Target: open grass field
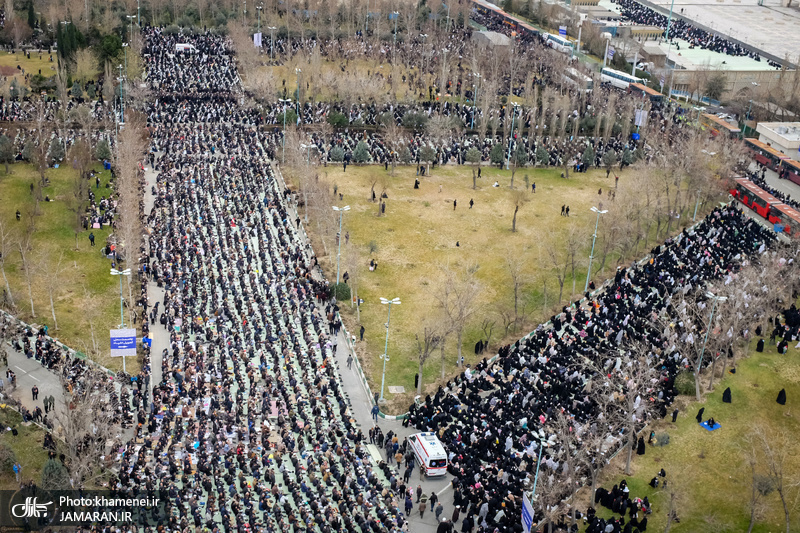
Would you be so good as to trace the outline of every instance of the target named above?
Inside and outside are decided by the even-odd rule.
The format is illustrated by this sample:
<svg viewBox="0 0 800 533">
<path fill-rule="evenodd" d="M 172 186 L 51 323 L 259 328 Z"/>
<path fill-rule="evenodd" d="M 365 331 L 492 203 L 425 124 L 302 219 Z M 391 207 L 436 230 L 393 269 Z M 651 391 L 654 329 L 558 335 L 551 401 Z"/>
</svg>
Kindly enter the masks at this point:
<svg viewBox="0 0 800 533">
<path fill-rule="evenodd" d="M 47 459 L 47 452 L 42 447 L 44 435 L 44 431 L 38 426 L 34 424 L 23 425 L 21 415 L 10 408 L 0 407 L 0 445 L 7 447 L 13 452 L 13 456 L 23 467 L 21 475 L 23 481 L 31 480 L 39 484 L 41 471 Z M 5 464 L 9 461 L 4 461 L 0 473 L 0 490 L 17 490 L 19 487 L 12 469 L 13 463 Z M 6 431 L 6 427 L 15 427 L 19 432 L 17 436 L 12 435 L 11 431 Z"/>
<path fill-rule="evenodd" d="M 764 353 L 755 353 L 755 338 L 749 349 L 750 357 L 739 361 L 735 375 L 728 373 L 699 404 L 688 397 L 680 397 L 681 412 L 676 425 L 671 423 L 671 415 L 653 425 L 655 433 L 669 433 L 669 444 L 663 447 L 648 446 L 644 456 L 634 455 L 632 476 L 623 476 L 624 454 L 620 454 L 599 485 L 609 489 L 623 478 L 628 480 L 632 496 L 649 498 L 653 505 L 653 512 L 648 519 L 648 531 L 664 531 L 669 504 L 668 496 L 663 490 L 651 488 L 648 483 L 662 467 L 666 470 L 668 482 L 676 485 L 681 496 L 676 507 L 680 523 L 672 524 L 672 532 L 746 532 L 750 521 L 751 469 L 744 455 L 747 434 L 757 429 L 770 435 L 779 430 L 787 432 L 790 438 L 784 469 L 787 483 L 796 483 L 800 476 L 800 447 L 796 443 L 800 430 L 800 352 L 791 342 L 787 355 L 778 355 L 775 346 L 767 346 Z M 778 494 L 773 492 L 764 498 L 765 507 L 759 513 L 754 532 L 765 533 L 785 531 L 784 514 Z M 696 423 L 695 416 L 701 407 L 705 408 L 703 419 L 714 417 L 723 427 L 710 433 Z M 788 492 L 793 500 L 792 531 L 800 524 L 799 489 L 795 487 Z M 787 403 L 783 406 L 775 402 L 781 388 L 786 388 Z M 722 393 L 728 386 L 732 392 L 732 404 L 722 403 Z M 766 465 L 760 460 L 756 468 L 761 475 L 766 474 Z M 602 516 L 611 516 L 611 510 L 602 508 Z M 707 374 L 702 381 L 707 385 Z"/>
<path fill-rule="evenodd" d="M 358 297 L 363 299 L 359 322 L 365 326 L 364 343 L 359 343 L 359 352 L 373 391 L 380 391 L 382 361 L 378 358 L 384 349 L 387 309 L 378 299 L 400 297 L 403 303 L 392 310 L 385 386 L 405 386 L 405 395 L 384 394 L 391 403 L 386 412 L 403 412 L 412 399 L 418 362 L 415 334 L 421 334 L 425 322 L 435 320 L 444 268 L 461 273 L 471 268 L 480 286 L 474 318 L 468 320 L 463 339 L 463 353 L 467 363 L 475 363 L 474 344 L 485 336 L 480 324 L 485 317 L 494 323 L 491 346 L 515 340 L 549 317 L 558 305 L 559 287 L 548 249 L 562 249 L 572 230 L 577 234 L 575 284 L 570 266 L 564 286 L 563 303 L 582 295 L 595 220 L 591 207 L 601 201 L 608 208 L 607 188 L 615 186 L 613 178 L 606 179 L 604 171 L 596 170 L 562 179 L 558 169 L 520 169 L 516 174 L 514 191 L 509 188 L 511 172 L 483 166 L 477 190 L 472 190 L 472 171 L 469 167 L 441 166 L 422 179 L 420 189 L 414 189 L 415 167 L 397 167 L 394 178 L 380 166 L 349 167 L 345 173 L 339 165 L 318 169 L 332 191 L 335 185 L 344 198 L 335 204 L 350 205 L 351 210 L 344 215 L 343 233 L 349 232 L 349 243 L 342 245 L 342 273 L 355 265 L 357 272 Z M 502 314 L 513 316 L 513 286 L 507 258 L 518 258 L 521 268 L 520 320 L 516 329 L 505 330 Z M 336 280 L 336 247 L 327 245 L 327 252 L 314 235 L 314 223 L 305 226 L 312 232 L 312 241 L 329 280 Z M 387 180 L 386 216 L 377 217 L 378 204 L 371 201 L 371 177 L 379 174 Z M 441 360 L 439 351 L 426 363 L 422 383 L 431 391 L 441 374 Z M 457 352 L 455 337 L 450 335 L 445 346 L 445 374 L 449 376 L 456 370 Z M 527 202 L 519 209 L 516 233 L 511 232 L 514 196 L 523 193 Z M 357 315 L 350 305 L 342 306 L 350 333 L 358 334 Z M 604 280 L 615 266 L 609 259 L 603 272 L 595 272 L 599 265 L 595 262 L 593 280 Z M 570 218 L 559 215 L 563 204 L 570 205 Z M 536 194 L 524 182 L 527 173 L 529 183 L 536 183 Z M 378 262 L 377 270 L 369 271 L 370 258 Z"/>
<path fill-rule="evenodd" d="M 40 54 L 32 52 L 29 60 L 26 54 L 20 51 L 15 53 L 5 52 L 0 52 L 0 76 L 7 79 L 4 87 L 7 88 L 11 83 L 11 78 L 16 78 L 18 82 L 21 86 L 30 86 L 25 80 L 25 75 L 35 76 L 41 69 L 41 74 L 45 77 L 49 77 L 56 74 L 56 67 L 57 65 L 54 54 L 54 62 L 49 62 L 49 56 L 45 50 Z"/>
<path fill-rule="evenodd" d="M 33 277 L 33 291 L 34 308 L 32 313 L 20 252 L 16 243 L 24 235 L 29 213 L 34 209 L 35 201 L 29 186 L 40 177 L 30 164 L 18 163 L 10 166 L 12 174 L 6 176 L 0 167 L 0 222 L 9 234 L 11 244 L 6 254 L 5 271 L 11 288 L 17 316 L 24 321 L 48 326 L 50 335 L 76 350 L 89 354 L 93 346 L 92 330 L 100 352 L 92 357 L 109 368 L 121 368 L 121 361 L 108 357 L 108 330 L 119 325 L 119 291 L 117 278 L 109 275 L 111 260 L 104 257 L 101 252 L 111 228 L 93 229 L 97 246 L 91 247 L 87 231 L 81 230 L 76 241 L 73 228 L 75 216 L 69 209 L 67 202 L 72 193 L 72 183 L 75 170 L 68 165 L 46 170 L 51 185 L 42 189 L 42 196 L 49 196 L 52 202 L 40 202 L 30 254 Z M 48 280 L 56 272 L 58 280 L 54 293 L 57 330 L 51 313 L 48 286 Z M 110 171 L 102 171 L 99 190 L 90 182 L 98 200 L 111 193 L 106 187 L 110 177 Z M 136 361 L 132 357 L 127 361 L 128 369 L 138 371 Z M 21 211 L 21 221 L 16 221 L 16 210 Z M 123 285 L 123 294 L 128 298 L 127 286 Z"/>
</svg>

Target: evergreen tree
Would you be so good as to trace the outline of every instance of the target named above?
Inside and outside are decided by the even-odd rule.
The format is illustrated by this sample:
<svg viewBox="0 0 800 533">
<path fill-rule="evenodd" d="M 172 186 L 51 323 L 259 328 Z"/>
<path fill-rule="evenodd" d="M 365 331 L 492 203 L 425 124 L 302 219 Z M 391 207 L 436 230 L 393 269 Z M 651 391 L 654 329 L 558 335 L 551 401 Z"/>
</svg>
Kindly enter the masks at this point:
<svg viewBox="0 0 800 533">
<path fill-rule="evenodd" d="M 368 147 L 365 141 L 361 140 L 357 145 L 353 153 L 353 159 L 355 163 L 366 163 L 370 160 L 370 156 L 369 152 Z"/>
<path fill-rule="evenodd" d="M 501 168 L 505 159 L 504 154 L 504 149 L 502 144 L 498 143 L 493 146 L 490 153 L 490 159 L 492 164 L 497 165 Z"/>
<path fill-rule="evenodd" d="M 65 156 L 65 152 L 64 147 L 60 139 L 56 137 L 51 140 L 50 145 L 48 151 L 48 160 L 49 166 L 59 162 L 63 160 Z"/>
<path fill-rule="evenodd" d="M 31 29 L 35 29 L 36 25 L 36 20 L 34 7 L 32 1 L 29 1 L 28 4 L 27 22 Z"/>
<path fill-rule="evenodd" d="M 339 146 L 334 146 L 330 151 L 330 157 L 331 161 L 338 162 L 342 162 L 344 159 L 344 150 Z"/>
<path fill-rule="evenodd" d="M 13 141 L 6 135 L 2 135 L 0 138 L 0 160 L 5 166 L 5 170 L 6 174 L 9 174 L 9 163 L 13 163 L 15 157 Z"/>
<path fill-rule="evenodd" d="M 107 140 L 102 139 L 97 142 L 95 151 L 95 155 L 98 160 L 109 160 L 112 156 L 110 148 Z"/>
<path fill-rule="evenodd" d="M 539 144 L 536 149 L 536 158 L 539 165 L 543 166 L 547 166 L 549 163 L 549 154 L 542 144 Z"/>
<path fill-rule="evenodd" d="M 588 145 L 585 150 L 582 156 L 582 162 L 585 167 L 589 167 L 593 164 L 595 157 L 595 153 L 593 147 L 590 145 Z"/>
<path fill-rule="evenodd" d="M 75 81 L 72 85 L 71 90 L 71 96 L 76 99 L 80 98 L 82 96 L 83 92 L 83 91 L 79 82 Z"/>
<path fill-rule="evenodd" d="M 66 490 L 70 488 L 70 478 L 67 469 L 62 462 L 51 457 L 45 464 L 42 470 L 41 481 L 41 487 L 45 490 Z"/>
</svg>

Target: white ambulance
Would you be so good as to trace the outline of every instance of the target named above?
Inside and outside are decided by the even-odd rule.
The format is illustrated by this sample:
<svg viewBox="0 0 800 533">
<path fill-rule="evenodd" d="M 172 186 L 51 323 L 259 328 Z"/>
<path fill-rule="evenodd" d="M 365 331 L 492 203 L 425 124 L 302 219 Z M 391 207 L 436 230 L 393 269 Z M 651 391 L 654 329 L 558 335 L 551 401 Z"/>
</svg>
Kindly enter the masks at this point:
<svg viewBox="0 0 800 533">
<path fill-rule="evenodd" d="M 409 437 L 409 443 L 415 455 L 416 460 L 420 467 L 423 468 L 426 474 L 431 477 L 445 475 L 447 471 L 447 453 L 435 433 L 431 432 L 415 433 Z"/>
</svg>

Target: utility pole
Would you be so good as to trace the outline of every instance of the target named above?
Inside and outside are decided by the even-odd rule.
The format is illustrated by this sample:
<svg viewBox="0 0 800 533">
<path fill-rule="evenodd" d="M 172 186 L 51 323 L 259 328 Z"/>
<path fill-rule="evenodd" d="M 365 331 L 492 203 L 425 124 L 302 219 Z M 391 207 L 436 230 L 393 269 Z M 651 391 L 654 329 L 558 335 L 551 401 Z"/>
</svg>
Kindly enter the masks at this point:
<svg viewBox="0 0 800 533">
<path fill-rule="evenodd" d="M 512 109 L 512 120 L 511 129 L 509 135 L 509 140 L 508 155 L 506 165 L 506 170 L 509 170 L 510 161 L 511 157 L 511 153 L 513 141 L 514 123 L 516 113 L 516 109 L 519 105 L 511 101 Z"/>
<path fill-rule="evenodd" d="M 267 27 L 270 31 L 271 36 L 270 55 L 270 59 L 274 59 L 274 31 L 277 27 Z"/>
</svg>

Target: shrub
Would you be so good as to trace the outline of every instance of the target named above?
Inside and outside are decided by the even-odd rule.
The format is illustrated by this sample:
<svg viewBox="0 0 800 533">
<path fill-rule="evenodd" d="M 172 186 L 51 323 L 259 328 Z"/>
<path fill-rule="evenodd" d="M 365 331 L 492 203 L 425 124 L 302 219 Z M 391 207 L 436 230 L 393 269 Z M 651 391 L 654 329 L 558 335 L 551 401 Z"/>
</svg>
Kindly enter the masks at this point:
<svg viewBox="0 0 800 533">
<path fill-rule="evenodd" d="M 676 378 L 674 387 L 679 394 L 686 395 L 695 395 L 695 381 L 693 373 L 688 371 L 683 371 Z"/>
<path fill-rule="evenodd" d="M 668 445 L 670 440 L 670 437 L 668 433 L 658 433 L 655 437 L 655 444 L 660 447 L 662 447 Z"/>
<path fill-rule="evenodd" d="M 17 461 L 14 451 L 9 447 L 3 444 L 0 444 L 0 472 L 13 473 L 13 466 Z"/>
<path fill-rule="evenodd" d="M 372 254 L 378 251 L 378 246 L 376 241 L 375 240 L 371 240 L 368 244 L 369 253 Z"/>
<path fill-rule="evenodd" d="M 344 159 L 344 150 L 338 146 L 334 146 L 330 151 L 330 157 L 331 161 L 338 162 L 342 162 Z"/>
<path fill-rule="evenodd" d="M 370 158 L 369 150 L 366 142 L 362 140 L 356 146 L 353 153 L 353 159 L 355 163 L 367 163 Z"/>
<path fill-rule="evenodd" d="M 107 160 L 111 158 L 112 154 L 107 140 L 103 139 L 98 141 L 96 146 L 95 155 L 98 160 Z"/>
<path fill-rule="evenodd" d="M 348 120 L 347 116 L 342 113 L 336 112 L 335 111 L 328 114 L 327 121 L 328 123 L 335 127 L 348 127 Z"/>
<path fill-rule="evenodd" d="M 333 289 L 333 294 L 338 302 L 346 302 L 350 300 L 351 296 L 351 292 L 350 288 L 346 283 L 340 282 L 340 283 L 332 285 Z"/>
<path fill-rule="evenodd" d="M 69 489 L 69 485 L 70 479 L 69 474 L 66 468 L 60 461 L 51 458 L 44 465 L 41 476 L 41 484 L 43 489 L 48 490 L 65 490 Z"/>
</svg>

